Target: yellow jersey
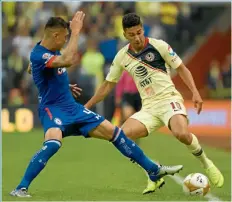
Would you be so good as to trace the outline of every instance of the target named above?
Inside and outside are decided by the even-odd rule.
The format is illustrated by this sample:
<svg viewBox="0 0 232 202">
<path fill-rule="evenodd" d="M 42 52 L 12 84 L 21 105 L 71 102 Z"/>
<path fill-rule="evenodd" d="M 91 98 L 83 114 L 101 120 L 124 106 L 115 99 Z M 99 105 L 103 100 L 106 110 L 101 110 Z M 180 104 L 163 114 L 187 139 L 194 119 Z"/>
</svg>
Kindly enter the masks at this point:
<svg viewBox="0 0 232 202">
<path fill-rule="evenodd" d="M 171 79 L 170 72 L 170 68 L 176 69 L 181 65 L 182 61 L 180 58 L 173 50 L 165 41 L 152 38 L 145 38 L 146 42 L 145 47 L 141 52 L 136 53 L 131 50 L 129 44 L 125 46 L 118 52 L 113 61 L 111 65 L 110 70 L 106 78 L 107 81 L 114 82 L 118 82 L 122 74 L 123 70 L 126 70 L 133 78 L 140 94 L 142 101 L 143 106 L 153 105 L 162 101 L 173 98 L 183 100 L 182 96 L 176 89 L 174 84 Z"/>
</svg>

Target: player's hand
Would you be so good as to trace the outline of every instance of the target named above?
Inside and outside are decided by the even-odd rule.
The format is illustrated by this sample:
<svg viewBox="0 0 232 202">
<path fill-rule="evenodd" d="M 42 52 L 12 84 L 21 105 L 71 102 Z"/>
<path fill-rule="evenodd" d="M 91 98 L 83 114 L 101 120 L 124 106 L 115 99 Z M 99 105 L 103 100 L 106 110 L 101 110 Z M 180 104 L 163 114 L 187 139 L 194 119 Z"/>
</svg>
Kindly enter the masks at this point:
<svg viewBox="0 0 232 202">
<path fill-rule="evenodd" d="M 194 104 L 194 106 L 197 110 L 197 114 L 201 114 L 200 113 L 202 110 L 203 101 L 199 93 L 200 92 L 196 92 L 192 94 L 194 95 L 193 96 L 192 100 Z"/>
<path fill-rule="evenodd" d="M 69 84 L 70 89 L 74 97 L 77 98 L 81 95 L 82 89 L 78 87 L 77 88 L 77 84 Z"/>
<path fill-rule="evenodd" d="M 73 34 L 79 34 L 80 30 L 82 29 L 84 17 L 85 17 L 85 13 L 84 13 L 81 11 L 77 11 L 72 20 L 71 22 L 70 20 L 70 28 Z"/>
</svg>

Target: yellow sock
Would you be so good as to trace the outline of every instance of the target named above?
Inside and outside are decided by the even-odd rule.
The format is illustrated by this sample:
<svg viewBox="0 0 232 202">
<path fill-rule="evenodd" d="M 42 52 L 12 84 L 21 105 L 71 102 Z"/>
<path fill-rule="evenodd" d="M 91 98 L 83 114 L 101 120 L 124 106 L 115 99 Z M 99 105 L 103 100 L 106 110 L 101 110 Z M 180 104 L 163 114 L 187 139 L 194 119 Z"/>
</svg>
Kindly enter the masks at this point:
<svg viewBox="0 0 232 202">
<path fill-rule="evenodd" d="M 201 147 L 201 146 L 198 141 L 197 137 L 193 134 L 192 135 L 192 143 L 189 145 L 187 145 L 188 148 L 192 154 L 200 160 L 203 165 L 203 167 L 207 169 L 209 166 L 209 162 L 207 157 L 205 153 Z"/>
</svg>

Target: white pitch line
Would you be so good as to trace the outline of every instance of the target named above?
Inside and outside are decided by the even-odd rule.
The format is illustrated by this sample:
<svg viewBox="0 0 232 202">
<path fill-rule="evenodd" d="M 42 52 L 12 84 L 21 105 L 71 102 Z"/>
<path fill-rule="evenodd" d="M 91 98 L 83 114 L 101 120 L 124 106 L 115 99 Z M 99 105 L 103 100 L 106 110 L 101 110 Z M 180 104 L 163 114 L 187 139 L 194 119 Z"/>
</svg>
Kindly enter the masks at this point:
<svg viewBox="0 0 232 202">
<path fill-rule="evenodd" d="M 209 193 L 205 196 L 203 196 L 209 200 L 207 201 L 213 202 L 217 202 L 215 201 L 220 202 L 222 201 L 222 200 L 215 196 L 210 193 Z M 182 186 L 184 178 L 183 179 L 180 175 L 176 174 L 173 176 L 168 176 L 171 178 L 178 184 Z"/>
</svg>

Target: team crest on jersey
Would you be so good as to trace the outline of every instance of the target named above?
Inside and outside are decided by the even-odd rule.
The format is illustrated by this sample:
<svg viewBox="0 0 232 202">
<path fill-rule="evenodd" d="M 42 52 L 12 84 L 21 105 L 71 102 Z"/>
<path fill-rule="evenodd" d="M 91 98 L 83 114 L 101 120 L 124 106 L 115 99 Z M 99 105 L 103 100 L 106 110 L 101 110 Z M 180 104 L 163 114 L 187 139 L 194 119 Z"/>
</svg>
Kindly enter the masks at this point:
<svg viewBox="0 0 232 202">
<path fill-rule="evenodd" d="M 58 75 L 64 74 L 62 73 L 66 72 L 66 68 L 58 68 L 58 69 L 57 71 Z"/>
<path fill-rule="evenodd" d="M 168 47 L 168 51 L 170 56 L 175 56 L 176 53 L 174 52 L 170 45 Z"/>
<path fill-rule="evenodd" d="M 62 121 L 58 118 L 55 118 L 54 121 L 57 125 L 62 125 Z"/>
<path fill-rule="evenodd" d="M 42 57 L 43 59 L 47 59 L 51 57 L 51 54 L 49 53 L 44 53 Z"/>
<path fill-rule="evenodd" d="M 146 54 L 145 59 L 149 62 L 150 62 L 154 61 L 155 57 L 155 55 L 151 52 L 150 52 Z"/>
</svg>

